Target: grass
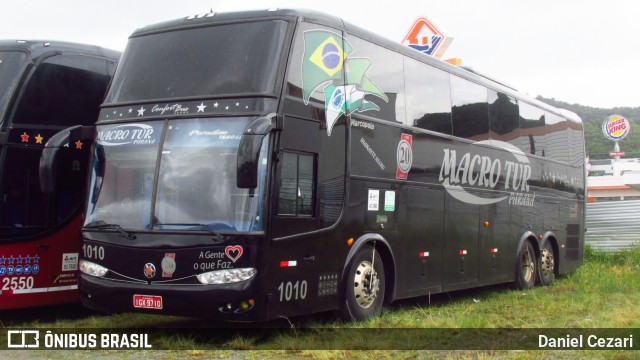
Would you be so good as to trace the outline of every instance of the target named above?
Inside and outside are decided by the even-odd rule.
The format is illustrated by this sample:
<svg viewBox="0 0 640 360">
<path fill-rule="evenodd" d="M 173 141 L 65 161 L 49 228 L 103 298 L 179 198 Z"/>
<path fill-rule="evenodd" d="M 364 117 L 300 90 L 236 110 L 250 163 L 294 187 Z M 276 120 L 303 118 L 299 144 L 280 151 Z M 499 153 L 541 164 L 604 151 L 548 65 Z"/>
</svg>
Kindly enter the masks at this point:
<svg viewBox="0 0 640 360">
<path fill-rule="evenodd" d="M 45 315 L 39 311 L 22 311 L 0 315 L 3 326 L 25 328 L 39 327 L 76 328 L 84 327 L 105 329 L 110 328 L 168 327 L 181 328 L 180 333 L 170 329 L 163 330 L 154 341 L 154 348 L 175 349 L 187 349 L 180 351 L 123 352 L 103 351 L 104 356 L 128 357 L 134 354 L 152 358 L 182 359 L 191 358 L 310 358 L 314 359 L 357 358 L 408 359 L 415 358 L 476 359 L 501 358 L 516 359 L 553 358 L 595 358 L 618 359 L 637 358 L 640 354 L 636 351 L 611 350 L 601 351 L 551 351 L 547 350 L 525 351 L 469 351 L 437 350 L 425 351 L 413 350 L 413 345 L 448 348 L 464 347 L 470 338 L 488 334 L 484 344 L 505 341 L 512 343 L 548 328 L 551 335 L 556 330 L 561 337 L 572 329 L 583 329 L 588 332 L 611 328 L 626 329 L 623 334 L 635 333 L 634 343 L 640 343 L 640 249 L 610 254 L 595 251 L 587 247 L 584 265 L 571 273 L 556 279 L 551 287 L 539 287 L 525 291 L 514 291 L 505 286 L 496 286 L 396 302 L 385 309 L 381 317 L 354 324 L 347 324 L 335 320 L 332 315 L 322 314 L 299 319 L 290 319 L 296 327 L 292 330 L 286 321 L 267 324 L 281 329 L 244 329 L 232 325 L 222 329 L 209 330 L 201 328 L 212 325 L 204 321 L 177 317 L 131 314 L 123 314 L 108 316 L 97 315 L 77 307 L 64 307 L 56 314 L 47 308 Z M 90 357 L 84 350 L 63 355 L 77 358 Z M 40 353 L 45 357 L 57 358 L 60 352 L 45 351 Z M 402 351 L 381 351 L 375 349 L 409 349 Z M 305 349 L 342 349 L 338 350 L 309 350 Z M 532 333 L 527 332 L 527 328 L 534 329 Z"/>
</svg>

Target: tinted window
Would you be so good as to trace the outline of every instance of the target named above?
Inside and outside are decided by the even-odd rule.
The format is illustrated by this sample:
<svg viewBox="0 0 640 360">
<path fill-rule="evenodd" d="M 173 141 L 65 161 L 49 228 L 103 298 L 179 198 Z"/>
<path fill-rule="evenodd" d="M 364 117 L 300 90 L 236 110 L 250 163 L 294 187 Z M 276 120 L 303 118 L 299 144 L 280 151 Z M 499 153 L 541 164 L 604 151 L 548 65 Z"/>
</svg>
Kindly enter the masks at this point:
<svg viewBox="0 0 640 360">
<path fill-rule="evenodd" d="M 281 182 L 278 211 L 278 215 L 293 215 L 312 216 L 314 207 L 314 156 L 299 154 L 284 151 L 282 159 Z"/>
<path fill-rule="evenodd" d="M 352 49 L 345 61 L 347 84 L 353 88 L 346 88 L 350 95 L 352 108 L 357 107 L 357 112 L 364 112 L 365 115 L 396 122 L 405 122 L 405 103 L 403 61 L 402 56 L 389 50 L 354 37 L 348 37 L 348 44 Z M 362 97 L 362 102 L 358 100 Z"/>
<path fill-rule="evenodd" d="M 40 64 L 30 78 L 18 106 L 13 122 L 20 124 L 57 125 L 63 127 L 68 127 L 74 125 L 92 125 L 97 117 L 110 78 L 109 73 L 110 66 L 106 60 L 102 59 L 69 55 L 62 55 L 49 58 Z"/>
<path fill-rule="evenodd" d="M 411 125 L 424 129 L 451 135 L 452 132 L 451 117 L 451 100 L 449 74 L 443 71 L 409 58 L 405 58 L 405 72 L 406 104 L 407 124 Z"/>
<path fill-rule="evenodd" d="M 571 121 L 567 121 L 568 127 L 568 143 L 570 151 L 569 152 L 569 161 L 571 165 L 576 166 L 581 166 L 585 161 L 583 129 L 582 123 L 578 123 Z"/>
<path fill-rule="evenodd" d="M 20 52 L 0 52 L 0 125 L 3 123 L 4 119 L 3 115 L 13 87 L 21 74 L 23 65 L 27 58 L 27 54 Z"/>
<path fill-rule="evenodd" d="M 487 89 L 482 86 L 453 75 L 450 77 L 451 81 L 452 115 L 453 125 L 453 135 L 477 141 L 488 139 L 489 125 L 488 116 Z"/>
<path fill-rule="evenodd" d="M 255 22 L 230 24 L 152 34 L 131 39 L 123 56 L 107 99 L 108 102 L 120 102 L 198 96 L 207 96 L 255 93 L 275 93 L 275 82 L 287 25 L 284 21 L 275 21 Z"/>
<path fill-rule="evenodd" d="M 8 147 L 4 164 L 3 188 L 1 200 L 3 205 L 0 209 L 0 239 L 14 235 L 25 235 L 35 233 L 43 230 L 47 224 L 46 216 L 47 212 L 45 198 L 40 191 L 38 177 L 39 161 L 42 149 Z"/>
<path fill-rule="evenodd" d="M 563 162 L 568 162 L 568 154 L 569 150 L 568 143 L 568 125 L 565 119 L 552 113 L 547 112 L 545 116 L 546 140 L 546 157 Z"/>
<path fill-rule="evenodd" d="M 489 110 L 489 119 L 491 135 L 491 138 L 502 141 L 514 143 L 515 145 L 515 140 L 518 136 L 519 120 L 518 106 L 515 99 L 505 94 L 497 92 L 493 90 L 488 90 Z"/>
<path fill-rule="evenodd" d="M 546 157 L 545 120 L 545 115 L 544 111 L 534 106 L 524 102 L 520 102 L 519 106 L 520 120 L 520 135 L 517 146 L 526 153 Z"/>
</svg>

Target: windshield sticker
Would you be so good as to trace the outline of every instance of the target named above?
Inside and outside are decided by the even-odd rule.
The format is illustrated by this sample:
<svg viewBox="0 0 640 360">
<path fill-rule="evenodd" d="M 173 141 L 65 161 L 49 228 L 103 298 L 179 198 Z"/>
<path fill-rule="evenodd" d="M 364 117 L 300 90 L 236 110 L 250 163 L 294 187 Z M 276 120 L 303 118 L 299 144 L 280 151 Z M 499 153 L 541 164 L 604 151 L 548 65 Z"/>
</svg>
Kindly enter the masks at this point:
<svg viewBox="0 0 640 360">
<path fill-rule="evenodd" d="M 372 95 L 378 97 L 386 102 L 388 98 L 385 93 L 374 84 L 365 74 L 373 62 L 367 58 L 354 58 L 349 56 L 353 49 L 349 42 L 341 36 L 325 30 L 312 30 L 304 32 L 304 53 L 302 65 L 303 95 L 305 105 L 309 104 L 310 97 L 314 91 L 324 91 L 327 132 L 329 137 L 335 124 L 341 115 L 349 115 L 355 111 L 362 112 L 369 110 L 380 110 L 377 105 L 364 99 L 365 95 Z M 345 71 L 345 77 L 343 77 L 343 67 Z"/>
<path fill-rule="evenodd" d="M 97 140 L 98 144 L 105 146 L 136 145 L 145 145 L 154 144 L 158 135 L 153 126 L 146 124 L 127 124 L 110 127 L 100 128 L 97 135 Z"/>
<path fill-rule="evenodd" d="M 508 143 L 495 140 L 484 140 L 476 143 L 488 145 L 508 150 L 513 156 L 515 161 L 504 161 L 468 152 L 458 157 L 456 150 L 445 148 L 443 159 L 440 171 L 439 180 L 451 196 L 462 202 L 477 205 L 486 205 L 500 202 L 508 198 L 511 205 L 524 206 L 533 206 L 535 199 L 535 194 L 529 194 L 530 188 L 528 183 L 531 178 L 532 170 L 527 156 L 518 148 Z M 505 174 L 504 189 L 511 192 L 508 196 L 494 197 L 483 197 L 469 193 L 462 185 L 469 185 L 489 189 L 496 189 L 502 174 Z"/>
<path fill-rule="evenodd" d="M 189 136 L 215 136 L 220 140 L 239 140 L 241 139 L 241 135 L 235 135 L 231 134 L 227 131 L 220 130 L 208 131 L 196 130 L 192 130 L 189 134 Z"/>
</svg>

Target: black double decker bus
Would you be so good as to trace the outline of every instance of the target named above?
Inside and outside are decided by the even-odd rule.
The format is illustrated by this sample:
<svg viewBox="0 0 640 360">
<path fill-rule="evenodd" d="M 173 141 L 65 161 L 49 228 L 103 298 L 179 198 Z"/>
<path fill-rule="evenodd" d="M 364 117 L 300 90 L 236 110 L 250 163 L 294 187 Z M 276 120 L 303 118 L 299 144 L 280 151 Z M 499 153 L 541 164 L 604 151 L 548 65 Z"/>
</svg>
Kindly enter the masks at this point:
<svg viewBox="0 0 640 360">
<path fill-rule="evenodd" d="M 211 13 L 145 27 L 132 34 L 100 113 L 90 168 L 90 184 L 84 225 L 79 284 L 83 303 L 93 309 L 211 317 L 224 320 L 263 320 L 339 309 L 350 319 L 363 319 L 380 313 L 383 304 L 399 299 L 512 281 L 522 288 L 551 283 L 556 275 L 568 272 L 582 264 L 585 197 L 584 143 L 581 120 L 574 114 L 548 106 L 474 72 L 449 65 L 354 26 L 336 17 L 308 11 L 277 10 L 233 13 Z"/>
</svg>

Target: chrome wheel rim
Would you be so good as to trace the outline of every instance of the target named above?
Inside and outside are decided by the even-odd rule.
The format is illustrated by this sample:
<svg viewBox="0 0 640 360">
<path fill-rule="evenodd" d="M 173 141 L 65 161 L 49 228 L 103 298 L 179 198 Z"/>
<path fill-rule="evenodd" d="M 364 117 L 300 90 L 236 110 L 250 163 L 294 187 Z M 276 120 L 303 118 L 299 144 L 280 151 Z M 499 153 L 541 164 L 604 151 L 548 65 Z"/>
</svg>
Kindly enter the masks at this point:
<svg viewBox="0 0 640 360">
<path fill-rule="evenodd" d="M 535 266 L 534 262 L 534 258 L 529 250 L 529 247 L 525 247 L 525 248 L 522 254 L 522 269 L 521 267 L 522 272 L 523 280 L 529 282 L 533 280 Z"/>
<path fill-rule="evenodd" d="M 554 265 L 555 267 L 554 261 L 553 252 L 547 248 L 543 248 L 541 255 L 541 271 L 544 278 L 550 278 L 554 273 Z"/>
<path fill-rule="evenodd" d="M 355 299 L 359 306 L 365 309 L 371 307 L 375 302 L 379 289 L 379 279 L 370 261 L 362 261 L 355 270 L 354 283 L 353 281 Z"/>
</svg>

